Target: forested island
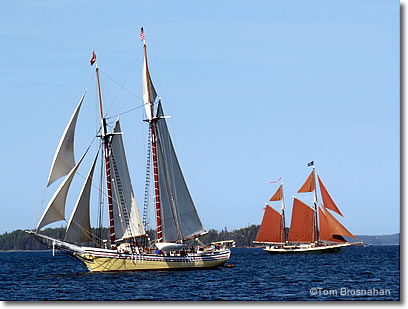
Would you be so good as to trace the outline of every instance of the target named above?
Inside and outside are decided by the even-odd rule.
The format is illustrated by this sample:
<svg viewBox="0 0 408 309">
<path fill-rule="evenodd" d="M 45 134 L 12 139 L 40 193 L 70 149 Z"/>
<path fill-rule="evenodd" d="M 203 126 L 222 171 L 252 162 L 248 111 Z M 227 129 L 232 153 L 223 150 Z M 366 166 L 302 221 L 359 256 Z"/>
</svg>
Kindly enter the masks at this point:
<svg viewBox="0 0 408 309">
<path fill-rule="evenodd" d="M 200 241 L 206 244 L 210 244 L 211 242 L 225 240 L 235 240 L 237 247 L 254 247 L 253 241 L 255 239 L 259 229 L 259 225 L 251 225 L 251 226 L 230 232 L 225 227 L 221 232 L 214 229 L 209 230 L 208 233 L 200 237 Z M 37 240 L 22 230 L 17 230 L 10 233 L 5 233 L 0 236 L 0 250 L 4 251 L 7 250 L 44 250 L 48 249 Z M 65 234 L 65 228 L 62 227 L 58 228 L 49 228 L 41 231 L 42 234 L 58 239 L 63 239 Z M 109 228 L 104 228 L 102 232 L 102 239 L 109 239 Z M 154 239 L 155 232 L 149 229 L 148 233 L 151 239 Z"/>
<path fill-rule="evenodd" d="M 247 227 L 231 231 L 229 231 L 225 227 L 221 232 L 214 229 L 209 230 L 207 234 L 200 237 L 201 242 L 208 244 L 215 241 L 230 240 L 234 240 L 236 244 L 236 247 L 253 247 L 260 246 L 253 243 L 259 230 L 260 225 L 252 225 Z M 0 250 L 4 251 L 11 250 L 44 250 L 49 249 L 37 240 L 22 230 L 17 230 L 12 232 L 0 235 Z M 376 245 L 400 245 L 400 233 L 390 235 L 371 236 L 367 235 L 356 235 L 357 239 L 365 244 Z M 61 227 L 59 228 L 48 228 L 40 232 L 43 234 L 58 239 L 64 239 L 65 228 Z M 106 227 L 102 232 L 103 238 L 108 239 L 109 230 Z M 147 232 L 153 240 L 154 238 L 154 231 L 151 230 Z M 349 239 L 349 241 L 356 241 L 353 239 Z"/>
</svg>

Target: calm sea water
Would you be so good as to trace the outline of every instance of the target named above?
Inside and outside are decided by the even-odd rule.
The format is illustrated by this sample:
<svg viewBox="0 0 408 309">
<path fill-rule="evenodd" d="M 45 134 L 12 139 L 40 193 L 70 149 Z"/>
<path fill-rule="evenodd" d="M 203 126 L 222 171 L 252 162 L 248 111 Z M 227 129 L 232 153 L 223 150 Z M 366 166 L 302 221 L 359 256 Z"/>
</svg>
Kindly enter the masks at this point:
<svg viewBox="0 0 408 309">
<path fill-rule="evenodd" d="M 0 252 L 0 300 L 11 301 L 78 300 L 136 300 L 197 301 L 215 300 L 234 301 L 321 301 L 338 300 L 342 301 L 359 300 L 400 300 L 400 261 L 399 246 L 346 247 L 340 254 L 306 255 L 269 255 L 261 249 L 234 248 L 229 263 L 236 265 L 232 268 L 220 268 L 208 270 L 134 272 L 124 273 L 88 273 L 86 268 L 71 257 L 61 254 L 53 257 L 51 252 Z"/>
</svg>

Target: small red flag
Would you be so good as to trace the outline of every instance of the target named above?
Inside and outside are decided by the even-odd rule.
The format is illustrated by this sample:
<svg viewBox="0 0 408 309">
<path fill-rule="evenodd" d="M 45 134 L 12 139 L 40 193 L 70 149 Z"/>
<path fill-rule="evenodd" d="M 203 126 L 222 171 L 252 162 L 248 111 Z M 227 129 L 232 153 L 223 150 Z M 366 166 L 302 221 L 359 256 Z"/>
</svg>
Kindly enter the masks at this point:
<svg viewBox="0 0 408 309">
<path fill-rule="evenodd" d="M 94 50 L 93 53 L 92 57 L 90 61 L 91 66 L 95 63 L 96 59 L 96 55 Z"/>
<path fill-rule="evenodd" d="M 279 179 L 275 181 L 271 181 L 270 183 L 276 183 L 282 180 L 282 177 L 279 178 Z"/>
</svg>

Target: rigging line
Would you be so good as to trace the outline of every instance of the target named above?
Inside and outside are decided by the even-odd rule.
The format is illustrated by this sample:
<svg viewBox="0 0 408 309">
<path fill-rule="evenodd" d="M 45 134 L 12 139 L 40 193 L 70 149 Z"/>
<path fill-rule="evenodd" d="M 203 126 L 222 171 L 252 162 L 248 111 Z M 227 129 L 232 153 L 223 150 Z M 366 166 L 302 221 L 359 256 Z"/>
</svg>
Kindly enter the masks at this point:
<svg viewBox="0 0 408 309">
<path fill-rule="evenodd" d="M 108 196 L 107 192 L 104 191 L 103 186 L 98 186 L 92 182 L 91 186 L 101 194 L 102 194 L 102 196 L 106 197 Z M 121 204 L 119 200 L 118 200 L 112 196 L 113 201 L 118 205 L 120 205 Z M 77 171 L 76 174 L 80 176 L 81 178 L 86 179 L 86 176 L 84 176 Z M 98 150 L 98 155 L 102 145 L 101 143 Z M 95 136 L 94 139 L 96 138 Z M 89 150 L 89 147 L 88 148 Z M 120 209 L 119 210 L 120 212 Z"/>
<path fill-rule="evenodd" d="M 101 193 L 106 197 L 108 196 L 107 193 L 104 192 L 103 187 L 104 186 L 97 186 L 92 180 L 91 186 L 96 190 Z M 84 176 L 77 171 L 76 174 L 80 176 L 81 178 L 86 179 L 86 176 Z M 98 156 L 99 154 L 100 150 L 101 152 L 102 142 L 99 146 L 97 153 Z M 101 157 L 103 158 L 103 154 Z"/>
<path fill-rule="evenodd" d="M 92 226 L 91 229 L 91 233 L 89 233 L 89 232 L 86 228 L 75 221 L 72 221 L 71 224 L 75 224 L 75 227 L 79 228 L 82 232 L 86 232 L 86 234 L 92 238 L 92 236 L 93 236 L 97 237 L 92 233 Z M 69 223 L 65 218 L 64 220 L 67 225 L 65 231 L 64 239 L 63 241 L 70 243 L 75 243 L 77 242 L 69 241 L 65 240 L 67 229 Z M 89 242 L 90 242 L 94 243 L 93 239 L 92 241 L 89 240 Z"/>
<path fill-rule="evenodd" d="M 41 210 L 43 210 L 44 206 L 43 208 L 45 198 L 48 190 L 48 186 L 47 185 L 44 191 L 40 206 L 40 210 L 39 212 L 38 210 L 37 214 L 36 218 L 34 222 L 34 226 L 33 226 L 32 230 L 35 230 L 38 225 L 38 223 L 42 215 L 43 212 Z M 37 223 L 35 223 L 36 221 Z"/>
<path fill-rule="evenodd" d="M 97 227 L 96 232 L 98 236 L 98 240 L 102 240 L 103 228 L 104 217 L 105 205 L 105 200 L 104 187 L 98 189 L 98 208 Z M 102 154 L 100 157 L 100 164 L 99 185 L 101 186 L 104 181 L 105 177 L 105 169 L 103 168 L 104 162 L 104 157 Z M 101 142 L 99 147 L 98 152 L 101 151 L 103 143 Z M 98 243 L 102 248 L 102 242 Z"/>
<path fill-rule="evenodd" d="M 115 102 L 120 93 L 120 92 L 122 89 L 127 91 L 128 93 L 141 100 L 142 101 L 144 100 L 137 94 L 133 92 L 124 86 L 124 85 L 128 78 L 130 74 L 130 71 L 129 73 L 125 80 L 126 81 L 122 84 L 113 79 L 110 75 L 104 72 L 103 70 L 99 69 L 100 72 L 107 77 L 113 82 L 117 84 L 120 88 L 112 104 Z M 132 68 L 132 70 L 135 65 L 135 63 Z"/>
<path fill-rule="evenodd" d="M 121 180 L 120 179 L 120 178 L 116 170 L 115 170 L 117 165 L 112 151 L 110 157 L 112 164 L 113 162 L 112 167 L 113 167 L 112 172 L 113 177 L 110 178 L 114 178 L 112 182 L 113 191 L 111 192 L 114 192 L 116 198 L 114 198 L 112 193 L 112 198 L 116 203 L 117 208 L 120 221 L 123 232 L 122 239 L 128 229 L 130 224 L 129 219 L 127 223 L 126 221 L 126 217 L 130 218 L 130 217 L 127 213 L 127 208 L 126 201 L 123 199 L 124 204 L 122 204 L 120 194 L 123 197 L 123 192 L 119 192 L 119 188 L 117 183 L 117 179 Z M 131 235 L 131 230 L 130 233 Z"/>
<path fill-rule="evenodd" d="M 87 88 L 88 90 L 91 83 L 95 77 L 95 74 L 91 74 L 91 77 L 88 82 L 86 90 Z"/>
<path fill-rule="evenodd" d="M 139 106 L 126 111 L 112 116 L 105 118 L 108 119 L 115 118 L 119 116 L 133 111 L 137 109 L 139 109 L 145 106 L 143 105 L 145 104 Z"/>
</svg>

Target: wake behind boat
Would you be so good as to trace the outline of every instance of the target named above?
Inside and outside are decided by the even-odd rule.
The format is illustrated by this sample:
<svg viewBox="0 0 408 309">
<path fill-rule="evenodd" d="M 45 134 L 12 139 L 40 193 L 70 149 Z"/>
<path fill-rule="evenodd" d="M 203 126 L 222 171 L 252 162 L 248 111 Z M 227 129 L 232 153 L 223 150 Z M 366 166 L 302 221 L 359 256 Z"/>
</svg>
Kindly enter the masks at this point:
<svg viewBox="0 0 408 309">
<path fill-rule="evenodd" d="M 231 254 L 230 247 L 235 246 L 233 241 L 213 243 L 207 247 L 197 238 L 207 233 L 201 222 L 189 191 L 176 155 L 166 122 L 166 118 L 159 98 L 153 85 L 148 68 L 145 36 L 142 27 L 140 37 L 144 44 L 143 85 L 143 100 L 149 126 L 148 132 L 150 144 L 147 151 L 147 159 L 145 201 L 143 216 L 143 222 L 134 195 L 119 118 L 116 122 L 110 133 L 103 111 L 99 71 L 94 51 L 91 61 L 91 65 L 95 64 L 100 105 L 101 127 L 99 133 L 100 146 L 93 161 L 67 226 L 64 240 L 55 239 L 42 234 L 40 230 L 47 225 L 65 219 L 65 204 L 71 183 L 89 149 L 88 148 L 77 163 L 74 157 L 74 139 L 77 120 L 85 95 L 81 99 L 66 127 L 55 154 L 48 180 L 48 186 L 60 178 L 65 177 L 48 204 L 35 230 L 27 232 L 48 246 L 68 252 L 84 263 L 89 270 L 93 272 L 205 268 L 221 266 L 227 262 Z M 101 203 L 106 199 L 108 205 L 110 240 L 103 240 L 100 232 L 93 234 L 90 222 L 90 197 L 93 184 L 93 176 L 99 152 L 102 152 L 101 179 L 106 179 L 106 191 L 101 183 L 98 189 Z M 146 215 L 147 211 L 151 165 L 153 165 L 154 197 L 156 221 L 156 241 L 151 243 L 146 232 Z M 99 207 L 98 215 L 101 219 L 103 207 Z M 102 231 L 102 223 L 99 219 L 99 231 Z M 203 246 L 194 246 L 194 240 Z"/>
<path fill-rule="evenodd" d="M 356 243 L 348 243 L 343 236 L 350 237 L 356 239 L 330 212 L 331 211 L 343 216 L 324 186 L 319 176 L 317 174 L 322 200 L 323 201 L 318 208 L 318 198 L 314 162 L 312 161 L 308 165 L 313 166 L 313 170 L 303 185 L 297 193 L 305 193 L 310 192 L 314 193 L 314 209 L 299 199 L 294 197 L 291 223 L 288 236 L 286 235 L 285 222 L 285 207 L 283 191 L 283 184 L 281 184 L 276 192 L 269 201 L 281 201 L 282 205 L 281 214 L 270 206 L 266 205 L 264 216 L 258 233 L 254 243 L 266 244 L 263 248 L 266 252 L 273 254 L 304 253 L 335 253 L 340 252 L 342 247 L 349 246 Z"/>
</svg>

